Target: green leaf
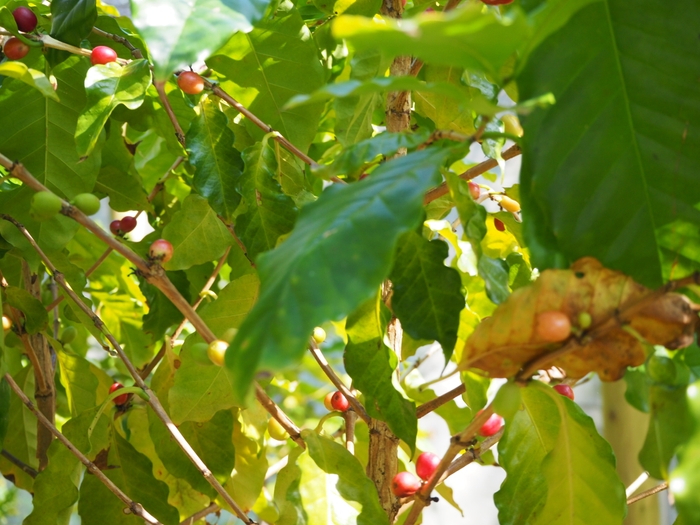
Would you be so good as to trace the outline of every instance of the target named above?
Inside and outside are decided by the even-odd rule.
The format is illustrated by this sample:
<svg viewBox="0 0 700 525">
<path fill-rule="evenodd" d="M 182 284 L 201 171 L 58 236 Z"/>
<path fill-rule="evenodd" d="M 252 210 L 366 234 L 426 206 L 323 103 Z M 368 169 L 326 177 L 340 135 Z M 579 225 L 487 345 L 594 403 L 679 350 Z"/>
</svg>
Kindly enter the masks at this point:
<svg viewBox="0 0 700 525">
<path fill-rule="evenodd" d="M 80 46 L 82 40 L 90 34 L 97 18 L 96 0 L 53 0 L 51 4 L 51 27 L 50 36 L 60 41 L 76 46 Z M 49 62 L 55 65 L 71 56 L 67 52 L 49 48 L 48 53 Z"/>
<path fill-rule="evenodd" d="M 448 255 L 449 249 L 447 243 L 441 240 L 429 241 L 416 232 L 408 232 L 399 239 L 394 266 L 389 277 L 393 284 L 392 309 L 401 322 L 402 327 L 413 339 L 437 340 L 442 347 L 446 363 L 452 354 L 456 343 L 461 310 L 465 307 L 465 299 L 461 292 L 461 281 L 459 273 L 455 269 L 445 266 L 444 262 Z"/>
<path fill-rule="evenodd" d="M 212 98 L 207 98 L 202 103 L 199 117 L 194 120 L 187 133 L 186 141 L 189 154 L 189 162 L 196 168 L 192 186 L 198 193 L 207 199 L 212 209 L 227 220 L 231 220 L 241 198 L 237 190 L 243 168 L 241 154 L 233 147 L 234 135 L 227 125 L 228 119 L 218 107 L 218 103 Z"/>
<path fill-rule="evenodd" d="M 500 78 L 502 67 L 529 33 L 529 27 L 521 12 L 511 11 L 510 16 L 500 18 L 491 10 L 483 10 L 481 4 L 473 3 L 447 14 L 429 13 L 410 18 L 410 22 L 387 19 L 378 20 L 355 16 L 340 16 L 333 23 L 333 34 L 338 39 L 347 39 L 356 50 L 380 49 L 388 56 L 413 55 L 433 65 L 444 65 L 468 68 L 488 73 L 495 78 Z"/>
<path fill-rule="evenodd" d="M 241 192 L 249 208 L 244 214 L 237 218 L 236 225 L 237 232 L 247 249 L 249 257 L 254 261 L 259 254 L 275 247 L 280 237 L 292 230 L 298 211 L 292 199 L 283 193 L 276 176 L 278 164 L 274 151 L 265 140 L 245 150 L 243 155 L 245 168 L 241 182 Z"/>
<path fill-rule="evenodd" d="M 164 265 L 169 270 L 177 270 L 184 269 L 220 258 L 229 246 L 235 242 L 231 234 L 218 218 L 205 199 L 197 195 L 192 194 L 183 201 L 181 210 L 173 215 L 172 219 L 162 231 L 163 238 L 171 242 L 174 248 L 172 260 Z"/>
<path fill-rule="evenodd" d="M 235 470 L 226 488 L 231 490 L 236 496 L 236 501 L 245 508 L 253 507 L 264 487 L 269 464 L 263 437 L 268 424 L 269 414 L 259 403 L 249 408 L 238 412 L 238 420 L 234 423 L 233 442 L 236 449 Z"/>
<path fill-rule="evenodd" d="M 122 105 L 131 110 L 137 109 L 144 102 L 146 91 L 151 83 L 151 74 L 148 62 L 144 59 L 130 61 L 125 67 L 115 62 L 104 65 L 95 65 L 88 70 L 85 80 L 85 89 L 87 97 L 86 107 L 79 117 L 75 134 L 78 153 L 82 158 L 91 153 L 97 142 L 99 136 L 113 110 L 118 106 Z"/>
<path fill-rule="evenodd" d="M 15 287 L 9 287 L 5 289 L 6 300 L 9 305 L 21 311 L 24 315 L 24 329 L 30 334 L 36 334 L 48 326 L 48 314 L 42 303 L 27 291 L 23 289 Z"/>
<path fill-rule="evenodd" d="M 0 76 L 15 78 L 32 87 L 38 90 L 44 96 L 59 101 L 59 98 L 49 80 L 42 72 L 28 67 L 23 63 L 18 61 L 10 61 L 0 64 Z"/>
<path fill-rule="evenodd" d="M 284 104 L 295 94 L 309 93 L 321 87 L 324 81 L 324 71 L 318 58 L 319 52 L 311 35 L 297 10 L 293 8 L 287 12 L 280 10 L 274 17 L 260 22 L 250 34 L 236 33 L 216 55 L 207 60 L 207 65 L 225 77 L 222 87 L 244 106 L 272 128 L 278 131 L 302 151 L 306 151 L 317 131 L 319 118 L 324 106 L 321 102 L 298 110 L 285 109 Z M 247 118 L 244 125 L 252 137 L 260 139 L 264 133 Z"/>
<path fill-rule="evenodd" d="M 700 267 L 700 252 L 697 248 L 700 192 L 695 168 L 700 162 L 700 149 L 690 146 L 686 138 L 700 135 L 700 93 L 696 90 L 697 74 L 686 65 L 700 60 L 695 28 L 700 22 L 700 12 L 693 0 L 677 1 L 670 12 L 667 5 L 653 0 L 641 0 L 631 12 L 624 0 L 611 0 L 589 4 L 574 15 L 560 30 L 552 34 L 535 50 L 517 80 L 520 97 L 527 98 L 551 92 L 557 103 L 523 118 L 524 134 L 521 185 L 525 236 L 536 268 L 563 266 L 584 255 L 597 257 L 604 265 L 627 274 L 647 286 L 658 286 L 672 274 L 678 278 Z M 659 40 L 659 31 L 674 38 Z M 657 22 L 663 18 L 663 31 Z"/>
<path fill-rule="evenodd" d="M 394 246 L 401 234 L 417 226 L 421 218 L 423 193 L 438 182 L 439 167 L 447 155 L 447 151 L 428 149 L 396 159 L 381 166 L 363 184 L 329 187 L 317 201 L 304 207 L 295 228 L 284 243 L 259 257 L 258 265 L 262 286 L 260 298 L 242 325 L 226 356 L 226 366 L 234 373 L 236 397 L 242 401 L 257 369 L 277 370 L 295 363 L 303 353 L 313 328 L 327 319 L 340 319 L 372 296 L 391 268 Z M 347 272 L 353 272 L 353 279 L 338 278 Z"/>
<path fill-rule="evenodd" d="M 9 426 L 10 400 L 11 390 L 8 382 L 3 378 L 0 379 L 0 445 L 1 447 L 6 435 Z M 0 349 L 4 348 L 4 343 L 0 340 Z M 4 372 L 4 366 L 2 368 Z"/>
<path fill-rule="evenodd" d="M 106 373 L 85 359 L 68 351 L 61 347 L 54 346 L 59 364 L 60 378 L 61 383 L 64 387 L 71 415 L 75 416 L 85 411 L 93 408 L 100 403 L 107 397 L 109 388 L 113 382 Z"/>
<path fill-rule="evenodd" d="M 625 490 L 615 470 L 615 460 L 610 446 L 597 432 L 593 421 L 577 405 L 547 386 L 534 381 L 521 391 L 523 407 L 511 421 L 506 421 L 506 431 L 499 445 L 499 460 L 507 471 L 507 478 L 495 499 L 499 512 L 499 524 L 529 523 L 538 524 L 583 524 L 587 523 L 620 524 L 626 512 Z"/>
<path fill-rule="evenodd" d="M 627 386 L 625 393 L 625 399 L 629 404 L 641 412 L 648 413 L 650 409 L 650 383 L 647 374 L 642 370 L 634 368 L 627 368 L 624 378 Z"/>
<path fill-rule="evenodd" d="M 345 175 L 349 178 L 357 178 L 367 166 L 366 165 L 372 163 L 377 163 L 385 157 L 389 157 L 402 148 L 412 149 L 428 140 L 430 134 L 426 131 L 420 131 L 415 133 L 383 133 L 369 139 L 358 142 L 343 149 L 331 164 L 321 166 L 314 170 L 315 175 L 328 180 L 333 176 Z"/>
<path fill-rule="evenodd" d="M 486 292 L 490 300 L 496 304 L 500 304 L 506 300 L 510 294 L 509 283 L 509 268 L 507 263 L 502 259 L 495 259 L 485 256 L 480 256 L 477 266 L 479 274 L 484 280 L 486 287 Z"/>
<path fill-rule="evenodd" d="M 405 398 L 393 385 L 392 377 L 398 364 L 396 354 L 383 343 L 385 330 L 390 318 L 390 313 L 378 296 L 366 302 L 347 319 L 346 329 L 349 340 L 344 353 L 344 361 L 347 372 L 353 380 L 353 385 L 364 394 L 364 404 L 370 416 L 386 422 L 394 434 L 407 444 L 414 451 L 417 432 L 415 404 Z"/>
<path fill-rule="evenodd" d="M 639 454 L 639 462 L 649 473 L 654 478 L 668 480 L 669 470 L 669 464 L 679 446 L 683 444 L 692 436 L 693 430 L 686 395 L 686 387 L 672 388 L 656 385 L 652 385 L 650 389 L 650 414 L 649 425 L 644 445 Z"/>
<path fill-rule="evenodd" d="M 301 432 L 309 451 L 302 454 L 297 460 L 301 473 L 299 489 L 301 502 L 306 515 L 305 525 L 343 525 L 350 523 L 361 525 L 377 525 L 388 524 L 388 518 L 380 504 L 376 489 L 371 481 L 366 475 L 362 464 L 342 446 L 309 430 Z"/>
<path fill-rule="evenodd" d="M 669 486 L 670 491 L 673 496 L 679 516 L 677 523 L 691 524 L 696 523 L 700 520 L 700 502 L 697 497 L 700 486 L 700 432 L 698 432 L 698 423 L 700 423 L 700 382 L 696 382 L 687 387 L 687 397 L 686 402 L 694 423 L 694 431 L 692 435 L 683 446 L 678 449 L 678 464 L 671 474 Z"/>
<path fill-rule="evenodd" d="M 174 71 L 207 57 L 222 46 L 233 33 L 251 31 L 253 23 L 261 19 L 268 2 L 260 0 L 131 0 L 132 18 L 134 24 L 147 44 L 154 63 L 156 81 L 165 81 Z"/>
<path fill-rule="evenodd" d="M 446 90 L 442 92 L 425 90 L 412 93 L 412 97 L 415 102 L 417 112 L 422 115 L 431 119 L 437 129 L 449 129 L 468 134 L 476 132 L 471 104 L 465 104 Z M 467 97 L 472 98 L 471 90 L 462 85 L 461 80 L 464 69 L 452 66 L 437 66 L 425 64 L 422 69 L 422 76 L 428 84 L 441 85 L 445 84 L 454 86 Z M 480 95 L 480 101 L 483 106 L 489 101 Z M 481 110 L 479 114 L 485 114 Z"/>
<path fill-rule="evenodd" d="M 141 291 L 145 297 L 148 305 L 148 313 L 143 316 L 143 321 L 142 328 L 145 333 L 150 333 L 153 341 L 159 340 L 170 326 L 180 322 L 185 317 L 174 305 L 158 288 L 143 279 L 140 283 Z M 165 272 L 168 278 L 189 303 L 189 283 L 183 270 L 175 272 Z"/>
<path fill-rule="evenodd" d="M 197 334 L 189 337 L 180 355 L 181 363 L 175 376 L 175 382 L 169 393 L 170 414 L 176 425 L 186 421 L 207 421 L 218 411 L 230 408 L 236 405 L 233 393 L 235 384 L 231 373 L 225 368 L 216 366 L 212 363 L 201 363 L 189 350 L 193 344 L 202 340 Z M 219 338 L 229 329 L 238 327 L 257 298 L 259 284 L 256 274 L 250 274 L 242 277 L 231 283 L 219 293 L 218 299 L 202 307 L 199 314 Z"/>
</svg>

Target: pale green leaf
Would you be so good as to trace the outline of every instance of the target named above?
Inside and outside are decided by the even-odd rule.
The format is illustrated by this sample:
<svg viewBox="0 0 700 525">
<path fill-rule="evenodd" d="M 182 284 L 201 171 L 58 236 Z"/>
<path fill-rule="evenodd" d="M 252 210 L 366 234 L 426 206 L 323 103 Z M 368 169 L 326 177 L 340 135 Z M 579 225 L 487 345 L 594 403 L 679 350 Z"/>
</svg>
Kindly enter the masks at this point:
<svg viewBox="0 0 700 525">
<path fill-rule="evenodd" d="M 10 61 L 0 64 L 0 76 L 15 78 L 36 89 L 44 96 L 59 101 L 59 98 L 49 80 L 42 72 L 28 67 L 23 63 L 18 61 Z"/>
</svg>

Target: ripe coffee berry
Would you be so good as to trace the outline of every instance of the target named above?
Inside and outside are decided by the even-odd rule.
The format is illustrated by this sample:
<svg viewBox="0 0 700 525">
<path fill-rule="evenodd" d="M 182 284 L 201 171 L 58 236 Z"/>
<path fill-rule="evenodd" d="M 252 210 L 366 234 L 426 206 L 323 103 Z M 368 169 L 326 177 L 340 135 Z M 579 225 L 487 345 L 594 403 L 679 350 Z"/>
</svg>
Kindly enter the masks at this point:
<svg viewBox="0 0 700 525">
<path fill-rule="evenodd" d="M 16 37 L 12 37 L 6 42 L 4 46 L 3 51 L 6 57 L 11 60 L 16 60 L 24 58 L 29 52 L 29 48 L 26 44 Z"/>
<path fill-rule="evenodd" d="M 327 394 L 324 400 L 324 405 L 329 411 L 333 410 L 337 410 L 343 412 L 347 411 L 349 407 L 349 403 L 347 399 L 340 391 L 338 391 Z"/>
<path fill-rule="evenodd" d="M 498 218 L 494 218 L 494 226 L 496 229 L 497 230 L 502 232 L 506 230 L 505 224 L 499 219 Z"/>
<path fill-rule="evenodd" d="M 164 239 L 158 239 L 151 244 L 149 251 L 149 255 L 151 259 L 164 263 L 168 262 L 172 258 L 173 252 L 173 248 L 172 244 L 168 241 Z"/>
<path fill-rule="evenodd" d="M 201 93 L 204 88 L 204 80 L 196 73 L 190 71 L 186 71 L 179 74 L 177 78 L 177 83 L 181 90 L 187 94 L 194 95 Z"/>
<path fill-rule="evenodd" d="M 469 180 L 468 185 L 468 186 L 471 196 L 475 201 L 478 200 L 481 194 L 481 189 L 479 185 Z"/>
<path fill-rule="evenodd" d="M 116 51 L 109 47 L 105 46 L 97 46 L 92 50 L 90 58 L 93 65 L 102 64 L 106 64 L 117 61 L 117 55 Z"/>
<path fill-rule="evenodd" d="M 504 425 L 504 420 L 500 415 L 493 413 L 489 418 L 481 427 L 478 432 L 479 435 L 483 437 L 487 437 L 495 435 Z"/>
<path fill-rule="evenodd" d="M 560 311 L 556 310 L 541 312 L 536 319 L 536 332 L 539 338 L 547 342 L 559 342 L 563 341 L 569 337 L 571 333 L 571 323 L 567 315 Z"/>
<path fill-rule="evenodd" d="M 38 21 L 36 15 L 27 7 L 22 6 L 16 8 L 12 13 L 16 23 L 19 30 L 26 33 L 34 31 L 37 25 Z"/>
<path fill-rule="evenodd" d="M 118 406 L 124 405 L 128 399 L 128 394 L 123 394 L 118 396 L 113 399 L 114 404 Z M 116 382 L 110 387 L 109 392 L 110 394 L 125 387 L 119 382 Z"/>
<path fill-rule="evenodd" d="M 573 401 L 574 399 L 574 393 L 572 389 L 569 385 L 562 384 L 558 384 L 553 387 L 555 391 L 564 396 L 567 397 Z"/>
<path fill-rule="evenodd" d="M 110 231 L 113 235 L 121 235 L 122 232 L 121 227 L 121 221 L 119 220 L 115 220 L 110 223 L 109 227 Z"/>
<path fill-rule="evenodd" d="M 400 497 L 405 497 L 416 493 L 421 487 L 421 481 L 416 476 L 409 472 L 403 471 L 405 472 L 400 472 L 395 475 L 392 481 L 392 491 L 395 496 Z"/>
<path fill-rule="evenodd" d="M 440 462 L 440 458 L 435 454 L 429 452 L 425 452 L 420 455 L 416 461 L 416 472 L 421 479 L 428 481 L 435 471 Z"/>
<path fill-rule="evenodd" d="M 126 216 L 121 219 L 120 230 L 124 233 L 128 233 L 134 230 L 137 224 L 137 219 L 132 216 Z"/>
</svg>

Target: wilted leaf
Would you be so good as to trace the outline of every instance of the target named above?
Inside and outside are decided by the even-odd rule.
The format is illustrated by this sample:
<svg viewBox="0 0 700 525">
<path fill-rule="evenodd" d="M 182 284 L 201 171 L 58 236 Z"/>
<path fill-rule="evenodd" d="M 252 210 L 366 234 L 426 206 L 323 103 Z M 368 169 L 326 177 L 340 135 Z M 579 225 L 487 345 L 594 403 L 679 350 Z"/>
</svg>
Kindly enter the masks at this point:
<svg viewBox="0 0 700 525">
<path fill-rule="evenodd" d="M 461 369 L 480 368 L 493 377 L 509 377 L 515 375 L 524 364 L 539 356 L 558 350 L 564 343 L 548 343 L 536 331 L 537 315 L 547 311 L 559 311 L 564 313 L 575 327 L 579 321 L 579 313 L 588 313 L 592 320 L 590 331 L 592 339 L 585 335 L 581 341 L 570 339 L 568 344 L 577 345 L 575 349 L 549 362 L 547 366 L 560 366 L 571 377 L 577 378 L 595 370 L 604 382 L 621 378 L 627 366 L 637 366 L 643 363 L 646 356 L 643 344 L 614 318 L 620 314 L 625 324 L 651 344 L 663 345 L 669 348 L 679 348 L 691 344 L 697 317 L 686 297 L 676 294 L 660 295 L 636 310 L 629 307 L 654 293 L 623 274 L 605 268 L 593 258 L 583 258 L 576 262 L 570 270 L 547 270 L 530 286 L 518 289 L 494 313 L 492 317 L 484 319 L 467 341 L 460 365 Z M 601 331 L 600 327 L 609 320 L 611 324 Z"/>
</svg>

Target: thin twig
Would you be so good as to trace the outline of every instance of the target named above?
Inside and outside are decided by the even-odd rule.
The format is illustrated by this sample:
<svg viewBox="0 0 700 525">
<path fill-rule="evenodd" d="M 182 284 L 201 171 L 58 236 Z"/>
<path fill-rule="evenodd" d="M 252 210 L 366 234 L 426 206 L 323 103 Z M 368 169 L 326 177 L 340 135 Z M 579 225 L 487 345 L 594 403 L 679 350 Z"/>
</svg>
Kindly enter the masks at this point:
<svg viewBox="0 0 700 525">
<path fill-rule="evenodd" d="M 497 166 L 498 162 L 493 159 L 487 159 L 487 160 L 476 165 L 459 175 L 459 177 L 465 180 L 470 180 L 486 172 L 490 169 Z M 440 197 L 450 192 L 445 181 L 443 183 L 427 192 L 424 198 L 424 204 L 428 204 Z M 519 145 L 515 144 L 506 150 L 502 152 L 502 156 L 503 160 L 508 160 L 521 154 L 521 150 Z"/>
<path fill-rule="evenodd" d="M 132 500 L 124 493 L 91 461 L 60 432 L 34 405 L 15 382 L 8 372 L 4 376 L 11 388 L 24 404 L 51 433 L 69 449 L 71 453 L 82 462 L 88 470 L 94 475 L 114 494 L 126 505 L 130 512 L 147 522 L 153 525 L 161 525 L 159 521 L 143 508 L 141 504 Z"/>
<path fill-rule="evenodd" d="M 212 503 L 207 507 L 197 512 L 180 522 L 180 525 L 190 525 L 214 512 L 219 512 L 220 508 L 216 503 Z"/>
<path fill-rule="evenodd" d="M 636 502 L 658 493 L 667 489 L 669 485 L 668 482 L 664 482 L 655 487 L 645 491 L 636 496 L 631 497 L 627 499 L 627 505 L 630 505 Z"/>
<path fill-rule="evenodd" d="M 650 476 L 648 472 L 644 471 L 643 473 L 626 488 L 626 497 L 632 496 Z"/>
<path fill-rule="evenodd" d="M 185 133 L 180 125 L 168 99 L 164 87 L 165 82 L 161 81 L 154 81 L 154 86 L 157 91 L 162 104 L 175 130 L 175 134 L 179 143 L 180 143 L 184 149 L 186 145 L 185 138 Z"/>
<path fill-rule="evenodd" d="M 349 410 L 344 412 L 343 416 L 345 420 L 345 432 L 346 448 L 350 453 L 354 455 L 355 449 L 354 445 L 355 433 L 355 426 L 357 414 L 354 410 Z"/>
<path fill-rule="evenodd" d="M 347 399 L 353 409 L 363 421 L 368 423 L 370 418 L 362 405 L 337 375 L 331 367 L 313 339 L 309 343 L 309 349 L 312 355 L 318 363 L 321 368 L 326 375 L 336 387 Z"/>
<path fill-rule="evenodd" d="M 416 411 L 416 415 L 419 419 L 462 394 L 466 391 L 465 384 L 460 384 L 460 385 L 440 396 L 417 407 Z"/>
<path fill-rule="evenodd" d="M 39 473 L 35 469 L 30 466 L 26 464 L 6 450 L 2 449 L 0 453 L 3 456 L 9 461 L 18 467 L 32 478 L 36 478 Z"/>
<path fill-rule="evenodd" d="M 102 30 L 96 27 L 93 27 L 92 32 L 100 36 L 111 39 L 123 45 L 128 48 L 134 58 L 139 59 L 144 58 L 140 50 L 134 46 L 124 37 L 113 34 Z"/>
</svg>

